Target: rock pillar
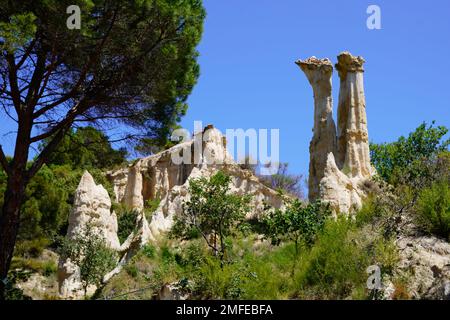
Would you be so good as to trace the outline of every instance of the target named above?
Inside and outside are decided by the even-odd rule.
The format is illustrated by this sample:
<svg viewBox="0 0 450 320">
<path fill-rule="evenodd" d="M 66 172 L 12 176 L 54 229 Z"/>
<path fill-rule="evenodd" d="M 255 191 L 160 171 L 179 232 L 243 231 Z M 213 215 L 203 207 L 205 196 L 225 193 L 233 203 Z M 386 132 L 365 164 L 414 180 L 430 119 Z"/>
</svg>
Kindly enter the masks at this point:
<svg viewBox="0 0 450 320">
<path fill-rule="evenodd" d="M 311 202 L 319 197 L 319 187 L 320 181 L 323 177 L 328 153 L 336 153 L 336 127 L 333 119 L 332 86 L 332 78 L 333 67 L 330 60 L 312 57 L 305 60 L 299 60 L 295 62 L 305 74 L 312 87 L 314 95 L 314 118 L 313 137 L 310 143 L 309 189 L 309 198 Z"/>
<path fill-rule="evenodd" d="M 343 52 L 338 57 L 338 62 L 336 65 L 340 79 L 340 87 L 338 107 L 338 114 L 337 151 L 336 161 L 338 166 L 344 173 L 350 177 L 371 177 L 372 169 L 370 162 L 368 134 L 367 124 L 366 109 L 363 80 L 363 68 L 364 60 L 361 56 L 356 57 L 347 52 Z"/>
</svg>

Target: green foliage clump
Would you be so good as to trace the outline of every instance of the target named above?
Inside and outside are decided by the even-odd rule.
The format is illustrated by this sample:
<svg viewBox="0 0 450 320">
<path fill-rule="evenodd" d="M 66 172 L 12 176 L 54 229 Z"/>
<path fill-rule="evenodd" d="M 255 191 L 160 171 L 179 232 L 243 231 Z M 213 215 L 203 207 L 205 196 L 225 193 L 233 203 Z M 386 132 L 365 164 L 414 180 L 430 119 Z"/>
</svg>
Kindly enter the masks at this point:
<svg viewBox="0 0 450 320">
<path fill-rule="evenodd" d="M 118 237 L 121 243 L 123 243 L 134 230 L 135 230 L 138 213 L 136 210 L 131 210 L 122 207 L 121 210 L 116 211 L 117 215 L 118 229 Z"/>
<path fill-rule="evenodd" d="M 418 199 L 416 208 L 419 222 L 428 232 L 435 234 L 450 240 L 450 190 L 448 180 L 434 182 L 431 187 L 426 188 L 421 191 Z"/>
<path fill-rule="evenodd" d="M 152 216 L 159 206 L 160 202 L 160 199 L 158 198 L 153 198 L 155 199 L 150 199 L 146 201 L 145 202 L 144 209 L 144 213 L 146 218 L 148 222 L 151 222 Z"/>
<path fill-rule="evenodd" d="M 126 163 L 127 152 L 124 148 L 117 150 L 113 149 L 107 136 L 99 130 L 89 127 L 79 127 L 76 131 L 72 130 L 66 135 L 50 158 L 48 164 L 61 166 L 66 165 L 78 169 L 90 169 L 94 168 L 101 169 L 109 168 Z M 42 149 L 47 145 L 44 143 L 39 147 Z"/>
<path fill-rule="evenodd" d="M 317 234 L 321 232 L 325 223 L 326 218 L 332 214 L 328 206 L 318 201 L 311 204 L 304 204 L 299 200 L 295 199 L 288 204 L 286 210 L 277 209 L 270 211 L 262 219 L 263 230 L 266 236 L 272 240 L 272 243 L 277 244 L 284 240 L 290 240 L 297 244 L 302 240 L 305 244 L 310 245 L 315 241 Z"/>
<path fill-rule="evenodd" d="M 28 43 L 35 33 L 37 28 L 35 23 L 36 17 L 32 12 L 28 12 L 26 13 L 16 14 L 9 16 L 9 21 L 0 21 L 0 37 L 2 40 L 0 43 L 0 49 L 6 51 L 10 53 L 14 53 L 18 49 Z"/>
<path fill-rule="evenodd" d="M 300 298 L 325 299 L 344 299 L 348 298 L 359 299 L 366 299 L 370 294 L 366 284 L 368 277 L 365 269 L 371 265 L 378 265 L 382 271 L 382 276 L 390 274 L 397 260 L 397 252 L 392 241 L 379 235 L 372 235 L 372 240 L 364 228 L 359 228 L 353 220 L 342 216 L 336 220 L 329 220 L 314 245 L 301 257 L 296 275 L 296 296 Z"/>
<path fill-rule="evenodd" d="M 26 191 L 26 200 L 21 211 L 22 222 L 19 232 L 19 240 L 31 240 L 35 241 L 39 238 L 44 238 L 51 241 L 59 234 L 63 233 L 66 226 L 69 213 L 71 207 L 68 202 L 70 189 L 64 182 L 58 179 L 58 174 L 45 165 L 30 182 Z"/>
<path fill-rule="evenodd" d="M 434 127 L 434 121 L 429 127 L 424 123 L 420 126 L 406 138 L 402 136 L 396 142 L 381 144 L 370 144 L 370 150 L 371 160 L 376 169 L 379 176 L 392 185 L 407 184 L 417 188 L 423 187 L 434 176 L 430 169 L 430 162 L 434 162 L 440 153 L 448 151 L 448 147 L 450 143 L 450 139 L 443 140 L 449 129 L 443 126 Z"/>
<path fill-rule="evenodd" d="M 142 254 L 146 256 L 146 257 L 150 259 L 155 257 L 156 253 L 156 250 L 154 246 L 150 244 L 146 244 L 142 249 Z"/>
<path fill-rule="evenodd" d="M 398 208 L 393 209 L 397 212 L 402 212 L 406 209 L 413 214 L 418 225 L 428 232 L 445 238 L 449 238 L 449 206 L 450 154 L 448 150 L 450 139 L 443 139 L 449 130 L 442 126 L 435 127 L 434 122 L 429 127 L 424 123 L 407 137 L 401 137 L 394 143 L 375 145 L 371 144 L 371 157 L 380 177 L 395 187 L 393 193 L 397 198 Z"/>
<path fill-rule="evenodd" d="M 87 294 L 87 290 L 90 285 L 94 285 L 98 286 L 102 284 L 103 276 L 113 269 L 115 267 L 117 260 L 117 254 L 111 249 L 107 247 L 105 240 L 93 227 L 91 223 L 88 223 L 82 231 L 82 232 L 72 239 L 65 239 L 61 248 L 61 257 L 64 259 L 69 259 L 74 263 L 80 267 L 80 278 L 83 286 L 85 298 Z"/>
<path fill-rule="evenodd" d="M 24 294 L 23 290 L 19 289 L 17 285 L 18 282 L 27 280 L 29 276 L 29 272 L 22 270 L 11 270 L 8 274 L 8 282 L 6 283 L 5 292 L 5 300 L 32 300 L 32 298 Z"/>
<path fill-rule="evenodd" d="M 190 181 L 189 186 L 190 199 L 183 204 L 183 211 L 181 215 L 175 218 L 175 223 L 171 231 L 172 237 L 183 239 L 189 239 L 192 235 L 192 230 L 198 231 L 206 242 L 209 247 L 213 250 L 214 255 L 218 255 L 223 263 L 226 251 L 226 245 L 225 238 L 235 233 L 238 226 L 243 223 L 246 215 L 250 209 L 249 205 L 250 199 L 248 196 L 242 196 L 230 193 L 230 186 L 231 178 L 220 171 L 208 179 L 203 177 L 198 179 L 194 179 Z"/>
<path fill-rule="evenodd" d="M 297 272 L 298 295 L 303 298 L 343 298 L 351 296 L 353 293 L 364 288 L 367 277 L 365 273 L 365 268 L 370 265 L 367 253 L 363 250 L 354 242 L 349 239 L 353 227 L 351 222 L 344 218 L 339 218 L 337 221 L 329 222 L 317 242 L 299 263 L 299 269 Z"/>
</svg>

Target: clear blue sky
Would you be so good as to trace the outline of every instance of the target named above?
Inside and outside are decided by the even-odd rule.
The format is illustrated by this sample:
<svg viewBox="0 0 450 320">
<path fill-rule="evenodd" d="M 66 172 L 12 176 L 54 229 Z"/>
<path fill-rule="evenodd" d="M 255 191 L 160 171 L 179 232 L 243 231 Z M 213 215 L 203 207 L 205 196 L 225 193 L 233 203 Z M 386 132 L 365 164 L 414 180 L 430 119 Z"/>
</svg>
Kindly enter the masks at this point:
<svg viewBox="0 0 450 320">
<path fill-rule="evenodd" d="M 309 158 L 308 146 L 312 135 L 313 115 L 312 91 L 304 75 L 294 63 L 295 59 L 313 56 L 328 57 L 335 63 L 338 52 L 347 50 L 366 59 L 365 87 L 370 140 L 376 142 L 391 141 L 402 135 L 406 135 L 422 122 L 436 120 L 438 124 L 450 126 L 450 40 L 450 0 L 419 1 L 405 0 L 386 1 L 344 0 L 338 1 L 310 0 L 204 0 L 207 14 L 203 39 L 199 47 L 200 55 L 201 77 L 189 100 L 190 108 L 181 125 L 192 132 L 194 120 L 202 120 L 204 125 L 211 123 L 222 130 L 229 128 L 280 128 L 280 152 L 282 161 L 289 162 L 292 172 L 307 174 Z M 382 30 L 369 30 L 366 26 L 366 10 L 371 3 L 381 6 Z M 0 137 L 7 153 L 11 154 L 13 138 L 3 135 L 12 128 L 1 118 Z M 338 80 L 336 72 L 333 77 L 335 107 L 337 102 Z"/>
</svg>

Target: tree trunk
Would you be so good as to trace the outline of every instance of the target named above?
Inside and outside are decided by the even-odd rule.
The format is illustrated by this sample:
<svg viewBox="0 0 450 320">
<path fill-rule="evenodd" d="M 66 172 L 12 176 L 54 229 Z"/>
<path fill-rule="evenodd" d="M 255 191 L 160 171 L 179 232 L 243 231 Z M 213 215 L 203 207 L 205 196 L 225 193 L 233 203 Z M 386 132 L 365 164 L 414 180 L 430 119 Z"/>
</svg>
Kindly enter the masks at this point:
<svg viewBox="0 0 450 320">
<path fill-rule="evenodd" d="M 4 300 L 5 296 L 5 283 L 13 254 L 20 221 L 20 211 L 25 192 L 25 183 L 26 179 L 23 178 L 20 172 L 14 174 L 8 178 L 7 188 L 4 195 L 4 202 L 1 216 L 0 217 L 0 278 L 4 281 L 0 281 L 0 300 Z"/>
</svg>

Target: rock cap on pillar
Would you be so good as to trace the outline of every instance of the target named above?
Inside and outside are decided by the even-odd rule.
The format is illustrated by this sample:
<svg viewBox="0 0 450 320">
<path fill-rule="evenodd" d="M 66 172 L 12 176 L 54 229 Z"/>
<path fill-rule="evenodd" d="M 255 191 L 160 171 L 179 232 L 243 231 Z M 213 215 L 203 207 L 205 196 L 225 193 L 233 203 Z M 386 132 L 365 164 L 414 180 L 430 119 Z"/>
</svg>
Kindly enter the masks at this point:
<svg viewBox="0 0 450 320">
<path fill-rule="evenodd" d="M 333 66 L 331 62 L 328 58 L 320 59 L 319 59 L 314 56 L 311 57 L 304 60 L 300 60 L 300 59 L 296 61 L 295 62 L 307 76 L 307 77 L 310 82 L 318 79 L 313 79 L 312 75 L 312 71 L 317 71 L 317 70 L 321 71 L 321 73 L 329 74 L 331 77 L 331 75 L 333 71 Z"/>
<path fill-rule="evenodd" d="M 337 71 L 338 71 L 340 79 L 341 78 L 345 78 L 347 72 L 364 72 L 363 63 L 364 65 L 365 61 L 361 56 L 353 56 L 350 52 L 346 51 L 342 51 L 337 57 L 338 61 L 335 65 Z"/>
</svg>

